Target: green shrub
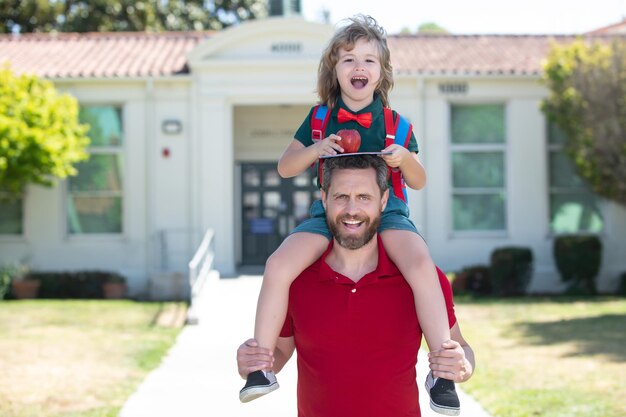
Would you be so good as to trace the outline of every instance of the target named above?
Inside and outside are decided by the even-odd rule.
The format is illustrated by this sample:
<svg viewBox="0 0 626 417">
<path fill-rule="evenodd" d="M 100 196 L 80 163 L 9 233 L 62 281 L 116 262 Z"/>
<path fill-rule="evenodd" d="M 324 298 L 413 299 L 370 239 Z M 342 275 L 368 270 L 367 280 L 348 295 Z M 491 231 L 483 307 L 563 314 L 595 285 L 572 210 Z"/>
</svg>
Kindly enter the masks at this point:
<svg viewBox="0 0 626 417">
<path fill-rule="evenodd" d="M 76 271 L 70 272 L 65 271 L 61 272 L 31 272 L 28 277 L 42 281 L 39 291 L 39 298 L 55 299 L 99 299 L 103 298 L 102 284 L 106 282 L 117 281 L 122 281 L 126 279 L 118 274 L 113 272 L 103 271 Z"/>
<path fill-rule="evenodd" d="M 18 279 L 22 277 L 26 274 L 28 270 L 25 266 L 19 265 L 4 265 L 0 267 L 0 300 L 4 299 L 11 291 L 11 284 L 14 279 Z"/>
<path fill-rule="evenodd" d="M 460 272 L 456 273 L 452 286 L 453 292 L 456 294 L 470 293 L 476 295 L 486 295 L 491 293 L 492 289 L 488 267 L 484 265 L 474 265 L 463 268 Z"/>
<path fill-rule="evenodd" d="M 626 296 L 626 271 L 620 275 L 620 280 L 619 285 L 617 291 L 617 295 Z"/>
<path fill-rule="evenodd" d="M 11 275 L 9 267 L 4 266 L 0 266 L 0 300 L 4 299 L 5 295 L 10 291 L 11 283 Z"/>
<path fill-rule="evenodd" d="M 108 283 L 121 283 L 125 284 L 126 282 L 126 278 L 123 276 L 119 274 L 115 273 L 111 273 L 107 276 L 106 281 Z"/>
<path fill-rule="evenodd" d="M 566 235 L 557 237 L 554 241 L 553 251 L 557 268 L 563 281 L 570 284 L 567 292 L 570 294 L 596 294 L 596 280 L 600 267 L 602 255 L 602 244 L 598 236 L 588 235 Z"/>
<path fill-rule="evenodd" d="M 503 296 L 512 296 L 525 294 L 532 275 L 532 269 L 533 257 L 531 249 L 522 247 L 502 247 L 494 250 L 491 255 L 490 272 L 495 294 Z"/>
</svg>

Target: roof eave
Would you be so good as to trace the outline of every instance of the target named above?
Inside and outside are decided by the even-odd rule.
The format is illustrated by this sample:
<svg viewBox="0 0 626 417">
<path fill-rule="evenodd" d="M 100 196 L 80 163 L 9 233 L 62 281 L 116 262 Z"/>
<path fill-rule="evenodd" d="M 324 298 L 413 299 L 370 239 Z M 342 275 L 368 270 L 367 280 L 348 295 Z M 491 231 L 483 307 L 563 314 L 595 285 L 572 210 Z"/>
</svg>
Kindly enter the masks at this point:
<svg viewBox="0 0 626 417">
<path fill-rule="evenodd" d="M 42 78 L 50 81 L 59 82 L 85 83 L 118 81 L 122 83 L 132 83 L 149 81 L 180 82 L 191 82 L 193 78 L 192 74 L 186 73 L 185 74 L 175 75 L 159 75 L 137 76 L 109 77 L 104 77 L 100 76 L 96 77 L 69 77 L 65 76 L 59 77 L 42 77 Z"/>
<path fill-rule="evenodd" d="M 457 71 L 453 72 L 447 71 L 404 71 L 402 72 L 398 72 L 394 75 L 396 79 L 410 79 L 408 78 L 433 79 L 486 79 L 509 80 L 507 79 L 524 80 L 538 80 L 542 78 L 542 73 L 538 72 L 525 72 L 521 73 L 500 71 L 488 72 L 474 72 L 470 71 L 462 72 Z"/>
</svg>

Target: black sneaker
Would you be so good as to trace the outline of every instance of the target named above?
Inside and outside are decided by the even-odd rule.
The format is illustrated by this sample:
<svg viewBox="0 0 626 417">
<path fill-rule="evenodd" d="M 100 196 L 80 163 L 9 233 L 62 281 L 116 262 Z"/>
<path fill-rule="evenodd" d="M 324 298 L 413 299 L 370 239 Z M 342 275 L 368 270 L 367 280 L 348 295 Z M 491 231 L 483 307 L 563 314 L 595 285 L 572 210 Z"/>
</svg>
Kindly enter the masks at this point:
<svg viewBox="0 0 626 417">
<path fill-rule="evenodd" d="M 240 390 L 239 397 L 241 402 L 245 403 L 267 394 L 280 388 L 274 373 L 270 371 L 267 372 L 259 370 L 253 372 L 248 375 L 246 385 Z"/>
<path fill-rule="evenodd" d="M 434 378 L 431 371 L 427 376 L 425 384 L 426 389 L 430 396 L 430 405 L 431 409 L 438 413 L 451 416 L 458 416 L 460 413 L 460 403 L 455 389 L 455 385 L 453 381 L 441 378 Z"/>
</svg>

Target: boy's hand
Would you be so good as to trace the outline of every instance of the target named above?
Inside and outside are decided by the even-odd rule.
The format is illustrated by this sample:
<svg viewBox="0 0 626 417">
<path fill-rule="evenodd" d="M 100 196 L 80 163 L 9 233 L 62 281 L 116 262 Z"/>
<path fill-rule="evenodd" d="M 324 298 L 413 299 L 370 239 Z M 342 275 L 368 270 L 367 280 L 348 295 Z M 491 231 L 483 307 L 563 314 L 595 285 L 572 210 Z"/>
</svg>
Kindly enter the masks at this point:
<svg viewBox="0 0 626 417">
<path fill-rule="evenodd" d="M 393 144 L 382 150 L 384 152 L 393 152 L 389 155 L 382 155 L 382 157 L 389 167 L 396 168 L 401 166 L 404 161 L 407 157 L 411 157 L 411 153 L 404 147 L 397 144 Z"/>
<path fill-rule="evenodd" d="M 249 339 L 241 345 L 240 345 L 237 351 L 237 363 L 239 375 L 244 379 L 246 379 L 249 373 L 259 370 L 265 370 L 272 369 L 274 360 L 273 354 L 271 353 L 269 349 L 258 347 L 258 342 L 254 339 Z"/>
<path fill-rule="evenodd" d="M 339 151 L 341 154 L 344 150 L 337 142 L 341 141 L 341 137 L 335 134 L 331 134 L 326 138 L 316 143 L 311 146 L 314 146 L 319 157 L 336 155 Z"/>
<path fill-rule="evenodd" d="M 467 361 L 465 357 L 465 352 L 459 343 L 453 340 L 448 340 L 442 344 L 442 349 L 428 353 L 428 359 L 430 364 L 430 368 L 433 372 L 433 376 L 451 380 L 455 382 L 463 382 L 467 377 Z"/>
</svg>

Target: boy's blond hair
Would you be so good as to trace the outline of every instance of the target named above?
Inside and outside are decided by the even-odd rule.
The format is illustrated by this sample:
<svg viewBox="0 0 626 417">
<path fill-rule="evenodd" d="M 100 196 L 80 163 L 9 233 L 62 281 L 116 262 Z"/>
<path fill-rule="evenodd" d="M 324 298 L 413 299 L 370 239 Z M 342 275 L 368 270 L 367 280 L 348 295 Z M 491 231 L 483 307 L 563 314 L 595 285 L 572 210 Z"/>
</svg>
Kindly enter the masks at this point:
<svg viewBox="0 0 626 417">
<path fill-rule="evenodd" d="M 393 86 L 393 72 L 390 60 L 390 53 L 386 39 L 386 31 L 370 16 L 360 14 L 345 20 L 350 23 L 340 28 L 331 39 L 321 58 L 318 70 L 317 92 L 320 98 L 320 103 L 327 106 L 331 109 L 335 106 L 340 95 L 340 88 L 335 71 L 335 67 L 338 61 L 340 49 L 351 50 L 359 39 L 375 42 L 378 46 L 379 58 L 381 66 L 381 76 L 375 92 L 380 98 L 384 107 L 389 107 L 388 95 Z"/>
</svg>

